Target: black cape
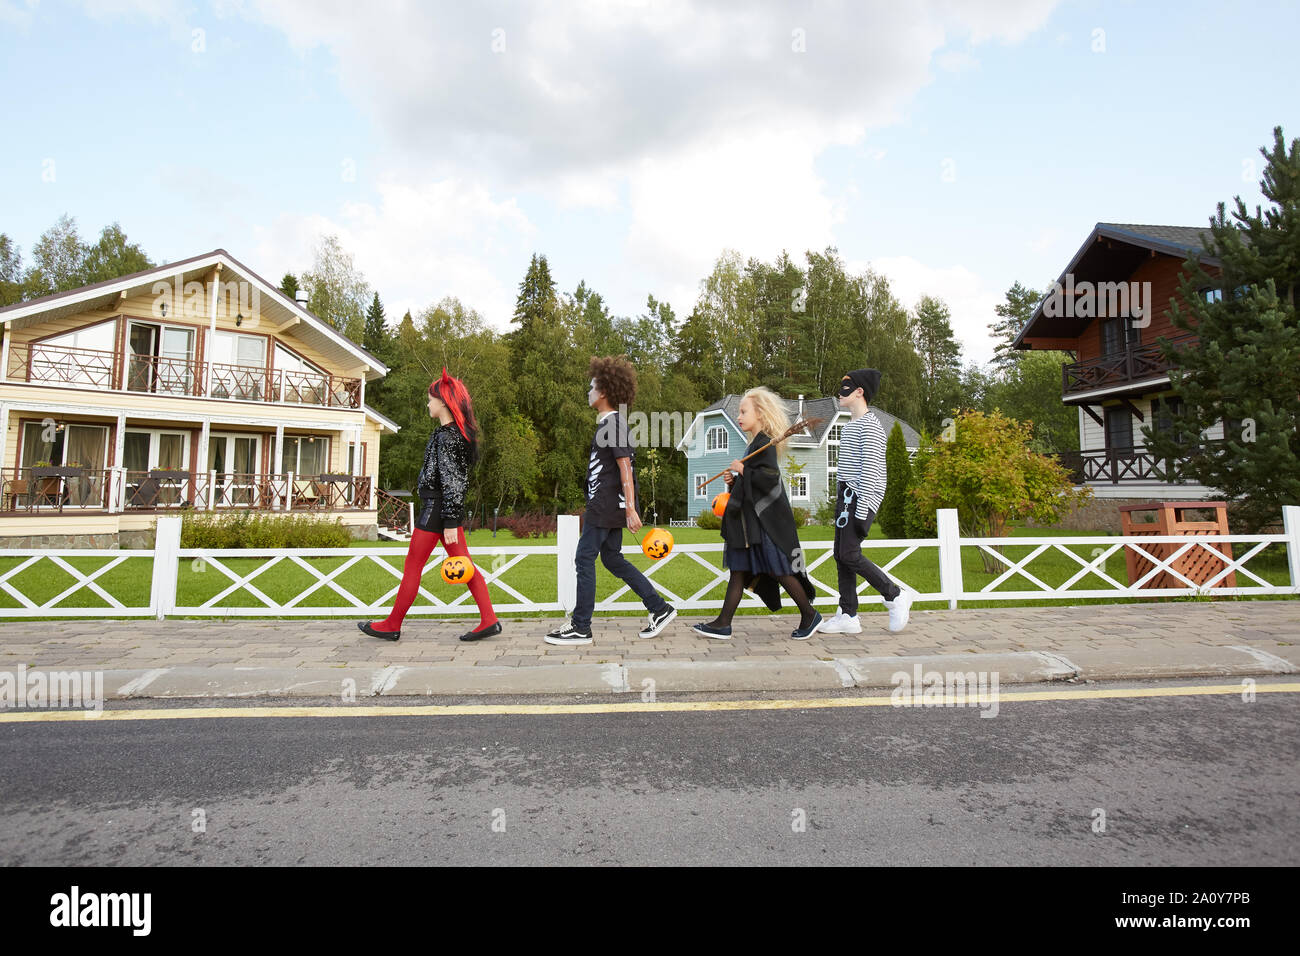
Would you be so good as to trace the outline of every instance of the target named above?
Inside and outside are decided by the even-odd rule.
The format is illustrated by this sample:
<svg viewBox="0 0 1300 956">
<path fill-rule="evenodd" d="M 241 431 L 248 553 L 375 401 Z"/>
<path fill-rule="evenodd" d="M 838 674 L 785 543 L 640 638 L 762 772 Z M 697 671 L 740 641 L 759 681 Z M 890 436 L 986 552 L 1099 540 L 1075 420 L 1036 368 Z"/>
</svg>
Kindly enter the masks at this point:
<svg viewBox="0 0 1300 956">
<path fill-rule="evenodd" d="M 797 568 L 806 562 L 798 537 L 796 524 L 780 473 L 776 448 L 772 446 L 745 462 L 743 473 L 733 481 L 728 502 L 722 518 L 721 533 L 727 548 L 747 548 L 758 540 L 763 531 Z M 744 586 L 754 591 L 771 611 L 781 610 L 780 583 L 770 575 L 749 573 Z M 816 593 L 804 570 L 796 570 L 795 574 L 811 603 Z M 769 442 L 771 438 L 759 431 L 744 452 L 748 455 Z"/>
</svg>

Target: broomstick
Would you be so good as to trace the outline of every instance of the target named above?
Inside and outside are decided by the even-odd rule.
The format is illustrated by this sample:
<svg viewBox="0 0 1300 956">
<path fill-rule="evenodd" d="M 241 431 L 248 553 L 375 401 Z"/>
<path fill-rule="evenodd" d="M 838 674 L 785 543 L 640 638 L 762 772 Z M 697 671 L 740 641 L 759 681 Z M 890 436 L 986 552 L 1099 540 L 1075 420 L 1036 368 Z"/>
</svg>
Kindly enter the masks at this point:
<svg viewBox="0 0 1300 956">
<path fill-rule="evenodd" d="M 759 454 L 768 448 L 784 441 L 800 431 L 807 430 L 811 431 L 825 422 L 824 418 L 814 417 L 799 420 L 789 427 L 783 434 L 741 459 L 742 463 Z M 725 469 L 717 474 L 697 484 L 697 491 L 701 490 L 710 483 L 726 474 L 729 469 Z"/>
</svg>

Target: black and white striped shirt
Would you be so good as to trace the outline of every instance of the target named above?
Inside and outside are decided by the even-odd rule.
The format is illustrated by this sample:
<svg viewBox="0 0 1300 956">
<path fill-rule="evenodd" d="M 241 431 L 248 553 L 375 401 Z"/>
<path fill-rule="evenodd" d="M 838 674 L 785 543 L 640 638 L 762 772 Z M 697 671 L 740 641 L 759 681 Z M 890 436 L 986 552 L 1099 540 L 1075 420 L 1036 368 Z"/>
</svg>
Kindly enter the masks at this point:
<svg viewBox="0 0 1300 956">
<path fill-rule="evenodd" d="M 844 425 L 841 433 L 837 479 L 848 484 L 856 496 L 856 518 L 865 519 L 869 511 L 878 513 L 886 488 L 886 435 L 878 419 L 869 411 Z"/>
</svg>

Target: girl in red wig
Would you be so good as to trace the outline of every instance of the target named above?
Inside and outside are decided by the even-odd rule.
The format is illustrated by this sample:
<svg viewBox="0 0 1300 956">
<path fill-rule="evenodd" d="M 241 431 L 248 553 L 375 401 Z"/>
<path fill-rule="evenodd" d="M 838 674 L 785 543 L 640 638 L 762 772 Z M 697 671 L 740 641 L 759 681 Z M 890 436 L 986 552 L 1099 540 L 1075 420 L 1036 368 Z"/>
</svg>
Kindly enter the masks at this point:
<svg viewBox="0 0 1300 956">
<path fill-rule="evenodd" d="M 467 389 L 460 380 L 449 376 L 444 368 L 440 379 L 429 385 L 428 413 L 441 423 L 429 440 L 417 485 L 420 507 L 405 561 L 403 577 L 391 614 L 383 621 L 358 623 L 358 628 L 368 635 L 394 641 L 399 639 L 401 624 L 418 591 L 425 565 L 436 546 L 442 540 L 448 554 L 469 557 L 461 527 L 469 469 L 478 460 L 478 426 Z M 481 618 L 478 628 L 460 636 L 461 641 L 478 640 L 501 632 L 483 576 L 477 572 L 468 581 L 468 588 L 477 605 Z"/>
</svg>

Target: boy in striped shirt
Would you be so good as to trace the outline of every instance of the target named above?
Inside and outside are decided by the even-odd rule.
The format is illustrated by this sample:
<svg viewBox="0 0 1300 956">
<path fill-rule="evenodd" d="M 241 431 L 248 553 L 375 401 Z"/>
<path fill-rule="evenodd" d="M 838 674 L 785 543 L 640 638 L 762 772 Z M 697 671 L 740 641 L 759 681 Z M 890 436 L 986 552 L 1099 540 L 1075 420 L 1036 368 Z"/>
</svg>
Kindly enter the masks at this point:
<svg viewBox="0 0 1300 956">
<path fill-rule="evenodd" d="M 901 631 L 908 621 L 912 597 L 862 554 L 861 545 L 882 503 L 886 487 L 886 437 L 880 422 L 868 412 L 870 401 L 879 389 L 880 372 L 875 369 L 859 369 L 844 375 L 838 397 L 839 405 L 850 412 L 851 420 L 842 427 L 839 449 L 835 514 L 834 556 L 837 564 L 840 611 L 820 628 L 823 633 L 859 633 L 857 578 L 860 573 L 884 598 L 889 614 L 889 631 Z"/>
</svg>

